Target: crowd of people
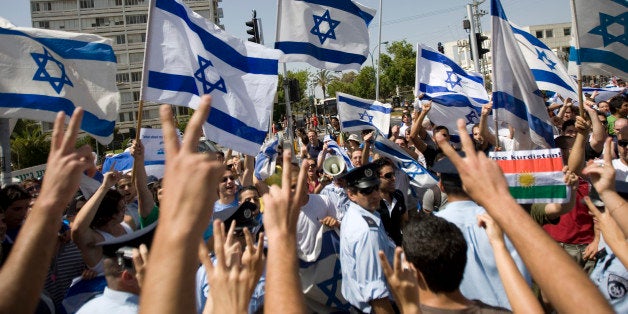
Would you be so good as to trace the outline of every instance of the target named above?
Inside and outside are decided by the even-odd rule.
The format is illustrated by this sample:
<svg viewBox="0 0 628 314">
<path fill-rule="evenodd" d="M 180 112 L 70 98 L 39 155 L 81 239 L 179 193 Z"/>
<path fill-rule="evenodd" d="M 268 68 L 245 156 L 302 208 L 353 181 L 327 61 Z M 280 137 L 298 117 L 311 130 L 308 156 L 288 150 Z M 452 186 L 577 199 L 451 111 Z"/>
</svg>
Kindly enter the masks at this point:
<svg viewBox="0 0 628 314">
<path fill-rule="evenodd" d="M 78 188 L 84 176 L 100 176 L 89 146 L 75 147 L 83 110 L 75 109 L 64 132 L 65 115 L 59 112 L 53 128 L 50 153 L 44 178 L 4 186 L 0 191 L 0 273 L 0 313 L 220 313 L 243 312 L 329 313 L 333 312 L 396 313 L 614 312 L 628 313 L 628 205 L 624 199 L 628 194 L 628 97 L 625 92 L 597 103 L 593 94 L 579 107 L 568 99 L 547 105 L 556 131 L 555 143 L 561 150 L 565 166 L 562 178 L 571 191 L 565 203 L 519 205 L 510 195 L 507 182 L 497 163 L 486 156 L 492 150 L 517 150 L 517 129 L 493 132 L 487 124 L 492 104 L 483 106 L 479 123 L 468 128 L 462 120 L 458 121 L 459 143 L 452 143 L 449 128 L 433 124 L 427 117 L 433 105 L 428 100 L 403 113 L 401 125 L 391 125 L 390 140 L 438 178 L 438 185 L 416 189 L 396 161 L 380 155 L 372 146 L 379 133 L 368 128 L 359 133 L 344 133 L 336 116 L 322 135 L 318 128 L 295 128 L 295 141 L 281 143 L 275 173 L 263 181 L 255 176 L 255 156 L 241 156 L 235 152 L 198 152 L 198 135 L 210 109 L 211 97 L 204 96 L 179 142 L 169 106 L 160 108 L 166 158 L 164 178 L 148 176 L 144 167 L 144 146 L 137 140 L 129 149 L 137 164 L 129 174 L 103 168 L 100 186 L 90 193 Z M 305 271 L 325 257 L 332 277 L 321 283 Z M 328 157 L 339 154 L 331 145 L 338 145 L 352 165 L 325 166 Z"/>
</svg>

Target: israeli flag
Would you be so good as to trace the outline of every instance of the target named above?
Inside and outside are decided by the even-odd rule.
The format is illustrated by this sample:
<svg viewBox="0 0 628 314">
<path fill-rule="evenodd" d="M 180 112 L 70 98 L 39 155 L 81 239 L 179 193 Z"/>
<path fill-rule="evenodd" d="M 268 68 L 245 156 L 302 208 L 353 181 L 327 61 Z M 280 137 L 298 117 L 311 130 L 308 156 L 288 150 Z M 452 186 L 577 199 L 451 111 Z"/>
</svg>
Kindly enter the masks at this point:
<svg viewBox="0 0 628 314">
<path fill-rule="evenodd" d="M 598 103 L 602 101 L 607 101 L 613 97 L 625 91 L 627 89 L 623 87 L 609 87 L 599 88 L 587 87 L 583 87 L 582 90 L 583 94 L 593 94 L 593 92 L 597 91 L 598 93 L 596 97 L 595 98 L 595 102 Z"/>
<path fill-rule="evenodd" d="M 572 0 L 572 5 L 575 12 L 574 29 L 577 35 L 576 44 L 571 47 L 569 59 L 579 65 L 583 75 L 600 75 L 628 77 L 628 62 L 626 58 L 628 54 L 626 27 L 628 16 L 628 3 L 624 0 L 607 0 L 601 1 L 579 0 Z M 570 70 L 570 74 L 576 74 Z"/>
<path fill-rule="evenodd" d="M 207 138 L 226 147 L 252 156 L 256 155 L 265 139 L 269 127 L 271 111 L 277 87 L 278 58 L 282 52 L 233 37 L 185 6 L 181 0 L 151 0 L 143 84 L 143 96 L 145 100 L 161 103 L 166 103 L 198 109 L 201 94 L 212 94 L 212 106 L 206 123 L 203 130 Z"/>
<path fill-rule="evenodd" d="M 493 33 L 492 39 L 493 65 L 493 95 L 492 100 L 495 108 L 498 112 L 497 119 L 508 123 L 516 129 L 515 139 L 520 149 L 549 148 L 554 144 L 553 130 L 543 98 L 515 37 L 512 29 L 499 0 L 491 0 L 491 12 L 493 23 L 492 27 Z"/>
<path fill-rule="evenodd" d="M 262 181 L 266 179 L 275 173 L 276 161 L 278 154 L 279 137 L 275 135 L 276 136 L 265 141 L 255 159 L 254 174 L 257 180 Z"/>
<path fill-rule="evenodd" d="M 424 92 L 424 99 L 432 101 L 432 108 L 428 114 L 429 120 L 438 125 L 446 126 L 453 135 L 457 134 L 456 120 L 461 118 L 466 120 L 467 125 L 479 123 L 482 106 L 489 102 L 483 79 L 480 74 L 466 71 L 453 61 L 442 54 L 423 44 L 417 44 L 415 91 L 417 95 Z"/>
<path fill-rule="evenodd" d="M 364 129 L 376 129 L 387 137 L 390 125 L 390 116 L 392 109 L 390 104 L 383 104 L 378 101 L 359 98 L 348 94 L 336 92 L 337 102 L 338 116 L 341 126 L 342 132 L 358 132 Z"/>
<path fill-rule="evenodd" d="M 83 106 L 84 114 L 80 129 L 90 134 L 102 144 L 108 144 L 113 138 L 114 125 L 117 118 L 120 105 L 120 98 L 116 85 L 116 59 L 111 44 L 111 40 L 95 35 L 19 27 L 14 26 L 7 20 L 0 18 L 0 100 L 0 118 L 25 118 L 39 121 L 54 122 L 58 111 L 64 111 L 68 120 L 77 106 Z"/>
<path fill-rule="evenodd" d="M 537 38 L 514 24 L 510 23 L 514 34 L 523 55 L 540 89 L 555 92 L 566 98 L 577 99 L 577 87 L 576 82 L 572 77 L 568 75 L 567 70 L 560 59 L 556 55 L 556 54 Z"/>
<path fill-rule="evenodd" d="M 282 51 L 286 54 L 281 58 L 281 62 L 306 62 L 315 67 L 334 71 L 351 70 L 359 70 L 361 65 L 366 61 L 369 53 L 369 41 L 368 26 L 377 11 L 364 6 L 356 2 L 348 0 L 278 0 L 278 9 L 277 33 L 275 48 Z"/>
<path fill-rule="evenodd" d="M 396 164 L 397 168 L 402 170 L 407 174 L 410 179 L 410 184 L 418 188 L 428 188 L 436 185 L 438 180 L 420 164 L 399 146 L 380 134 L 376 139 L 374 143 L 374 151 L 385 157 L 389 158 Z"/>
<path fill-rule="evenodd" d="M 340 156 L 344 161 L 346 165 L 346 170 L 350 170 L 354 168 L 348 155 L 345 149 L 341 149 L 337 143 L 336 141 L 332 140 L 326 143 L 328 148 L 333 150 L 335 155 Z"/>
</svg>

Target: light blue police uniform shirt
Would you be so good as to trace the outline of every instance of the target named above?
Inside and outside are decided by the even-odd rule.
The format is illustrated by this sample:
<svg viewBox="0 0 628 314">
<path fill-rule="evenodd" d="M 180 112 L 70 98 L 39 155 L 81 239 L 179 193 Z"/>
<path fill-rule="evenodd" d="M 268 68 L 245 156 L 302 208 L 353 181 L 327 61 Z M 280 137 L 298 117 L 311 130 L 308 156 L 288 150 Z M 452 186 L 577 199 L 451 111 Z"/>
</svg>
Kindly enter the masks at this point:
<svg viewBox="0 0 628 314">
<path fill-rule="evenodd" d="M 455 201 L 448 204 L 438 212 L 433 214 L 455 224 L 461 231 L 467 243 L 467 262 L 460 287 L 462 294 L 469 299 L 476 299 L 490 305 L 511 309 L 506 293 L 498 272 L 492 248 L 485 230 L 477 225 L 477 216 L 486 212 L 484 208 L 471 201 Z M 521 258 L 508 238 L 505 238 L 506 246 L 519 270 L 528 284 L 531 285 L 531 278 Z"/>
<path fill-rule="evenodd" d="M 385 232 L 379 214 L 370 212 L 351 201 L 340 228 L 340 258 L 342 274 L 342 295 L 354 306 L 364 312 L 368 313 L 372 312 L 370 301 L 378 299 L 391 297 L 378 255 L 379 250 L 383 250 L 388 260 L 393 263 L 395 245 Z"/>
<path fill-rule="evenodd" d="M 77 314 L 107 314 L 118 313 L 122 314 L 131 313 L 139 313 L 139 296 L 131 293 L 111 289 L 106 287 L 102 295 L 93 299 L 87 303 L 78 310 Z"/>
<path fill-rule="evenodd" d="M 338 186 L 334 183 L 330 183 L 323 188 L 319 194 L 319 195 L 323 195 L 327 196 L 332 203 L 336 208 L 336 218 L 341 222 L 348 208 L 350 201 L 344 189 Z"/>
<path fill-rule="evenodd" d="M 210 287 L 207 279 L 207 275 L 205 267 L 202 264 L 197 271 L 196 276 L 196 305 L 198 314 L 202 313 L 206 303 Z M 250 300 L 248 312 L 251 313 L 257 313 L 258 311 L 263 309 L 265 290 L 265 268 L 255 288 Z M 212 263 L 216 263 L 215 257 L 211 257 Z"/>
<path fill-rule="evenodd" d="M 611 305 L 616 313 L 628 313 L 628 271 L 604 241 L 601 235 L 598 248 L 606 250 L 607 255 L 598 260 L 593 270 L 590 275 L 591 279 Z"/>
</svg>

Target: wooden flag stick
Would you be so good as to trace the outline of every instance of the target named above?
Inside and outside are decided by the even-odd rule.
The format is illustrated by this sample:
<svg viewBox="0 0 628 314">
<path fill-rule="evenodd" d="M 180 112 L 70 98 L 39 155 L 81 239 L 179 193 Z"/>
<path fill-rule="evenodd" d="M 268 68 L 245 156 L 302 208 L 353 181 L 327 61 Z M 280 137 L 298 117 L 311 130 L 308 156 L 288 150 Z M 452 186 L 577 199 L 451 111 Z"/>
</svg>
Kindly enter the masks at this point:
<svg viewBox="0 0 628 314">
<path fill-rule="evenodd" d="M 137 118 L 136 133 L 135 140 L 136 144 L 140 139 L 140 132 L 142 124 L 143 103 L 143 100 L 140 100 L 139 102 Z M 132 175 L 131 180 L 134 185 L 135 183 L 135 176 L 137 167 L 138 167 L 136 158 L 134 158 L 134 160 L 132 170 Z"/>
</svg>

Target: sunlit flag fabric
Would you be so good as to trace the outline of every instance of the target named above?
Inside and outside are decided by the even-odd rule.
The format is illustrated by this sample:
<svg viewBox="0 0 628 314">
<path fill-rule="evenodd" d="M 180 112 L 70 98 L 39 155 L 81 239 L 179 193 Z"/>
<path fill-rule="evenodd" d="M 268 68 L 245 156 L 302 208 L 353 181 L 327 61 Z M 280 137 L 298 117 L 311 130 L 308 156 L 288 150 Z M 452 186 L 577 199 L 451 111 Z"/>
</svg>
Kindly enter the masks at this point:
<svg viewBox="0 0 628 314">
<path fill-rule="evenodd" d="M 258 180 L 262 181 L 274 174 L 276 165 L 276 160 L 278 156 L 279 137 L 276 134 L 275 136 L 266 140 L 263 144 L 255 159 L 254 174 Z"/>
<path fill-rule="evenodd" d="M 315 67 L 334 71 L 351 70 L 359 70 L 360 66 L 366 61 L 369 53 L 369 41 L 368 26 L 377 11 L 364 6 L 356 2 L 348 0 L 278 0 L 277 33 L 275 48 L 282 50 L 286 54 L 281 58 L 281 62 L 306 62 Z"/>
<path fill-rule="evenodd" d="M 491 0 L 492 29 L 493 33 L 492 40 L 493 95 L 492 99 L 494 107 L 498 112 L 496 119 L 507 122 L 516 129 L 515 140 L 521 149 L 550 148 L 554 144 L 552 127 L 544 101 L 539 89 L 516 40 L 509 22 L 499 0 Z"/>
<path fill-rule="evenodd" d="M 145 100 L 197 108 L 202 94 L 212 95 L 212 104 L 209 116 L 203 129 L 207 138 L 226 147 L 252 156 L 256 155 L 265 139 L 269 127 L 271 110 L 277 86 L 278 57 L 282 52 L 235 38 L 191 10 L 178 0 L 151 0 L 143 84 L 143 96 Z"/>
<path fill-rule="evenodd" d="M 609 76 L 617 75 L 624 78 L 628 77 L 628 33 L 626 35 L 628 15 L 628 2 L 624 0 L 571 0 L 575 8 L 577 26 L 573 27 L 577 34 L 577 42 L 575 47 L 580 47 L 575 54 L 570 53 L 570 61 L 574 61 L 581 66 L 581 74 L 586 75 L 596 75 L 603 74 Z"/>
<path fill-rule="evenodd" d="M 354 168 L 350 158 L 349 157 L 346 151 L 346 150 L 340 148 L 337 142 L 333 140 L 327 142 L 328 148 L 332 150 L 336 156 L 343 158 L 344 163 L 345 161 L 346 170 L 350 170 Z"/>
<path fill-rule="evenodd" d="M 377 101 L 364 99 L 344 93 L 336 92 L 337 102 L 338 116 L 341 126 L 342 132 L 358 132 L 364 129 L 376 129 L 387 137 L 390 125 L 390 116 L 392 109 L 390 104 L 384 104 Z"/>
<path fill-rule="evenodd" d="M 397 168 L 403 170 L 408 176 L 412 185 L 419 188 L 425 188 L 434 186 L 437 184 L 437 180 L 420 164 L 399 146 L 380 134 L 376 139 L 374 143 L 374 151 L 385 157 L 389 158 L 396 164 Z"/>
<path fill-rule="evenodd" d="M 417 44 L 415 90 L 417 94 L 424 93 L 424 99 L 433 101 L 428 117 L 436 125 L 446 126 L 453 134 L 457 134 L 456 119 L 465 119 L 467 124 L 474 124 L 479 123 L 482 106 L 489 102 L 487 92 L 484 86 L 484 80 L 480 74 L 466 71 L 453 61 L 442 54 L 423 44 Z"/>
<path fill-rule="evenodd" d="M 556 92 L 565 98 L 577 99 L 577 87 L 576 82 L 572 77 L 568 75 L 567 70 L 560 59 L 556 55 L 555 53 L 536 37 L 517 26 L 511 23 L 513 32 L 525 59 L 537 83 L 539 89 Z"/>
<path fill-rule="evenodd" d="M 69 118 L 76 107 L 81 106 L 85 110 L 81 130 L 88 132 L 103 144 L 108 144 L 113 138 L 114 127 L 120 105 L 120 98 L 116 85 L 116 58 L 109 39 L 94 35 L 31 28 L 17 27 L 6 20 L 0 18 L 0 100 L 0 118 L 25 118 L 39 121 L 54 122 L 58 111 L 64 111 Z"/>
<path fill-rule="evenodd" d="M 560 149 L 544 149 L 542 150 L 535 150 L 504 152 L 492 152 L 488 155 L 496 161 L 503 171 L 509 185 L 510 194 L 521 204 L 542 203 L 564 203 L 568 201 L 569 196 L 569 189 L 563 180 L 563 175 L 562 171 L 563 165 Z"/>
</svg>

